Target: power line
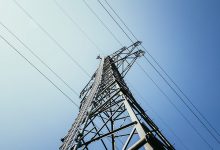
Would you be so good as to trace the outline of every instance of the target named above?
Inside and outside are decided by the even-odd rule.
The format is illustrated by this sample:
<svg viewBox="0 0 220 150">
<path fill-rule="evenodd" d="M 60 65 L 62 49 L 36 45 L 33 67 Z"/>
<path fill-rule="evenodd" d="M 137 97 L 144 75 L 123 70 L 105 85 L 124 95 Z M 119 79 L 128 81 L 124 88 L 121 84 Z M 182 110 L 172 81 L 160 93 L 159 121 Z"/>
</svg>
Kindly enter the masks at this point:
<svg viewBox="0 0 220 150">
<path fill-rule="evenodd" d="M 29 18 L 30 19 L 46 34 L 60 49 L 60 51 L 61 49 L 63 53 L 75 64 L 89 77 L 90 77 L 89 73 L 75 60 L 65 48 L 61 45 L 59 43 L 52 35 L 51 37 L 51 34 L 33 18 L 16 0 L 13 0 L 14 3 L 26 14 Z"/>
<path fill-rule="evenodd" d="M 91 42 L 98 51 L 99 52 L 103 52 L 101 50 L 97 45 L 88 35 L 82 28 L 81 26 L 80 28 L 80 25 L 66 12 L 68 11 L 64 11 L 66 10 L 56 1 L 58 0 L 54 0 L 54 2 L 56 5 L 65 16 L 76 26 L 79 30 L 88 40 L 89 41 Z"/>
<path fill-rule="evenodd" d="M 158 89 L 166 98 L 169 102 L 175 109 L 183 118 L 190 126 L 203 141 L 207 144 L 210 149 L 214 149 L 212 147 L 208 142 L 200 133 L 193 125 L 188 119 L 179 109 L 172 101 L 169 97 L 157 84 L 144 69 L 141 65 L 137 63 L 137 64 L 148 78 L 149 78 Z"/>
<path fill-rule="evenodd" d="M 161 77 L 165 82 L 178 97 L 189 110 L 197 119 L 203 126 L 214 139 L 219 143 L 220 143 L 220 141 L 218 139 L 204 123 L 199 117 L 190 107 L 179 94 L 171 85 L 164 77 L 155 67 L 151 62 L 147 59 L 148 62 Z M 144 58 L 146 59 L 145 55 Z"/>
<path fill-rule="evenodd" d="M 0 23 L 11 35 L 13 35 L 28 51 L 36 58 L 47 68 L 60 80 L 76 95 L 78 96 L 78 93 L 61 77 L 49 66 L 35 53 L 34 52 L 30 47 L 29 47 L 17 36 L 6 26 L 1 22 Z"/>
<path fill-rule="evenodd" d="M 150 57 L 162 71 L 175 86 L 183 95 L 187 100 L 199 114 L 206 122 L 218 135 L 219 137 L 220 135 L 219 133 L 208 120 L 198 109 L 192 102 L 188 97 L 181 89 L 171 77 L 163 68 L 159 63 L 149 52 L 142 44 L 141 46 L 147 53 Z M 108 2 L 107 0 L 104 0 L 109 7 L 114 13 L 123 24 L 126 28 L 137 41 L 139 40 L 137 38 L 132 31 L 126 24 L 123 20 L 113 8 Z M 145 57 L 145 58 L 147 61 L 149 60 Z"/>
<path fill-rule="evenodd" d="M 132 41 L 132 40 L 131 39 L 131 41 Z"/>
<path fill-rule="evenodd" d="M 112 36 L 115 40 L 118 44 L 119 43 L 120 46 L 124 46 L 123 45 L 120 41 L 116 36 L 109 28 L 101 19 L 97 14 L 89 5 L 86 1 L 87 0 L 83 0 L 84 3 L 87 7 L 99 21 L 105 28 Z"/>
<path fill-rule="evenodd" d="M 78 108 L 80 108 L 78 104 L 77 104 L 65 93 L 51 80 L 41 71 L 32 63 L 22 54 L 17 50 L 19 49 L 17 49 L 4 38 L 0 35 L 1 38 L 12 48 L 23 58 L 34 68 L 45 78 L 56 88 L 66 97 Z M 22 41 L 8 28 L 1 22 L 0 23 L 10 34 L 11 34 L 27 49 L 44 65 L 46 67 L 57 77 L 68 87 L 78 96 L 77 92 L 68 85 L 61 77 L 48 66 L 45 62 L 30 49 L 26 44 Z M 107 140 L 109 140 L 108 137 Z M 110 141 L 109 141 L 110 143 L 112 142 Z M 119 149 L 118 147 L 117 149 Z"/>
<path fill-rule="evenodd" d="M 0 38 L 3 40 L 16 52 L 24 59 L 25 59 L 25 61 L 29 64 L 35 69 L 47 80 L 58 90 L 72 103 L 77 107 L 79 108 L 79 105 L 73 101 L 73 99 L 71 98 L 64 92 L 51 80 L 42 72 L 31 62 L 21 53 L 20 53 L 18 49 L 16 48 L 7 40 L 1 35 L 0 34 Z"/>
<path fill-rule="evenodd" d="M 34 21 L 41 30 L 45 32 L 44 33 L 49 36 L 51 40 L 55 42 L 58 46 L 59 47 L 63 50 L 65 54 L 69 56 L 71 59 L 72 60 L 83 70 L 83 72 L 89 76 L 89 75 L 86 71 L 86 70 L 81 67 L 79 63 L 75 61 L 69 53 L 48 33 L 50 32 L 48 32 L 36 21 L 35 20 L 25 9 L 18 4 L 16 0 L 13 1 L 25 12 L 25 13 L 30 19 Z M 78 28 L 87 38 L 99 51 L 101 51 L 98 46 L 94 43 L 94 40 L 93 42 L 81 27 L 80 29 L 80 27 L 65 11 L 57 2 L 58 1 L 54 0 L 56 4 L 60 9 L 71 21 L 71 22 L 75 24 Z M 66 96 L 70 99 L 70 97 L 63 92 L 54 84 L 53 83 L 50 79 L 45 76 L 52 84 L 56 87 Z M 39 70 L 29 61 L 24 57 L 25 59 L 26 60 L 36 69 L 43 75 L 45 75 L 40 72 L 40 70 Z M 79 109 L 80 107 L 76 103 L 72 101 Z"/>
<path fill-rule="evenodd" d="M 49 34 L 50 33 L 46 31 L 35 19 L 15 0 L 13 0 L 19 8 L 21 8 L 26 15 L 43 31 L 46 35 L 48 35 L 49 38 L 56 43 L 56 45 L 62 49 L 68 57 L 70 57 L 74 62 L 75 63 L 83 70 L 83 72 L 89 76 L 89 75 L 86 71 L 86 70 L 81 67 L 79 63 L 75 61 L 69 53 Z M 68 14 L 56 0 L 54 0 L 55 3 L 58 7 L 64 14 L 66 17 L 70 19 L 72 23 L 76 25 L 77 27 L 86 37 L 96 48 L 97 50 L 101 51 L 100 49 L 95 43 L 86 33 L 73 19 L 69 14 L 68 16 Z M 27 59 L 20 53 L 16 50 L 21 56 L 36 69 L 45 77 L 50 81 L 53 85 L 59 89 L 55 84 L 53 84 L 53 82 L 48 78 L 38 69 Z M 70 97 L 68 97 L 65 93 L 60 90 L 62 93 L 70 99 Z M 73 102 L 78 108 L 80 108 L 79 105 L 78 105 Z M 12 46 L 11 44 L 10 46 Z"/>
<path fill-rule="evenodd" d="M 178 136 L 174 131 L 168 124 L 167 122 L 166 124 L 166 122 L 154 109 L 147 101 L 142 95 L 139 91 L 138 93 L 138 89 L 137 91 L 134 86 L 133 87 L 132 83 L 127 80 L 126 81 L 129 85 L 143 101 L 144 103 L 150 107 L 152 112 L 160 119 L 158 120 L 162 120 L 161 121 L 170 131 L 178 140 L 183 146 L 186 150 L 190 149 L 184 144 L 184 143 Z"/>
<path fill-rule="evenodd" d="M 123 24 L 126 28 L 132 35 L 136 40 L 137 42 L 138 40 L 137 38 L 130 29 L 121 18 L 112 7 L 108 2 L 107 0 L 104 0 L 109 7 L 119 19 Z"/>
<path fill-rule="evenodd" d="M 78 108 L 80 108 L 80 106 L 74 102 L 72 98 L 71 98 L 64 92 L 51 80 L 41 71 L 31 62 L 21 53 L 20 53 L 18 49 L 16 48 L 7 40 L 1 35 L 0 34 L 0 38 L 3 40 L 16 52 L 24 59 L 25 59 L 25 61 L 29 64 L 35 69 L 47 80 L 58 90 L 72 103 Z M 111 144 L 111 141 L 110 142 Z"/>
<path fill-rule="evenodd" d="M 177 92 L 169 83 L 163 76 L 149 60 L 145 57 L 144 57 L 148 62 L 163 79 L 168 85 L 184 104 L 190 111 L 198 120 L 209 133 L 219 144 L 220 142 L 218 139 L 204 123 L 198 116 L 189 106 L 184 100 Z M 110 13 L 100 1 L 100 0 L 97 1 L 101 4 L 101 5 L 114 21 L 122 30 L 128 38 L 132 41 L 130 37 L 128 35 L 122 28 L 120 25 L 114 18 Z M 134 37 L 136 39 L 137 39 L 132 32 L 124 22 L 119 16 L 113 9 L 107 1 L 105 0 L 106 2 L 116 15 L 122 22 Z M 188 98 L 187 100 L 192 104 L 194 108 L 198 111 L 198 110 L 192 103 Z M 202 114 L 203 119 L 205 118 L 206 121 L 208 121 Z M 214 128 L 212 125 L 211 124 L 211 128 Z M 201 115 L 201 112 L 198 113 Z M 146 50 L 143 46 L 142 47 Z M 215 129 L 213 130 L 216 131 Z M 216 133 L 218 134 L 217 131 Z M 208 124 L 210 124 L 209 122 Z"/>
<path fill-rule="evenodd" d="M 99 4 L 103 7 L 108 14 L 114 21 L 123 32 L 132 43 L 133 44 L 134 43 L 132 39 L 130 37 L 121 26 L 110 13 L 100 1 L 101 0 L 98 0 Z"/>
<path fill-rule="evenodd" d="M 105 6 L 98 0 L 98 1 L 105 10 L 110 16 L 114 21 L 120 27 L 120 29 L 122 29 L 122 30 L 125 34 L 131 40 L 131 42 L 133 42 L 130 37 L 128 36 L 128 34 L 125 32 L 125 30 L 123 30 L 123 28 L 119 25 L 119 23 L 114 19 L 114 17 L 110 14 L 110 12 L 105 8 Z M 200 138 L 205 139 L 203 137 Z M 196 132 L 199 132 L 196 130 Z M 200 133 L 199 134 L 201 136 Z M 205 143 L 207 143 L 206 141 Z M 193 128 L 195 128 L 193 127 Z M 143 69 L 143 68 L 142 68 Z M 143 71 L 143 70 L 142 70 Z M 144 70 L 145 71 L 145 70 Z M 164 93 L 165 94 L 165 93 Z M 189 121 L 188 121 L 189 122 Z M 209 145 L 209 144 L 208 145 Z"/>
</svg>

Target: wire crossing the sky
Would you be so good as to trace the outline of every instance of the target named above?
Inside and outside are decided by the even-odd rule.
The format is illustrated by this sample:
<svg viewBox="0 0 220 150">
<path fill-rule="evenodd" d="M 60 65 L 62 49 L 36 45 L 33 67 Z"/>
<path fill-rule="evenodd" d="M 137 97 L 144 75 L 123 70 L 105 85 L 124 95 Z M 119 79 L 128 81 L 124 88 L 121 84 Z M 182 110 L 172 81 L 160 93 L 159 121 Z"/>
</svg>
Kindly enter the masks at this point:
<svg viewBox="0 0 220 150">
<path fill-rule="evenodd" d="M 63 91 L 48 77 L 41 71 L 29 60 L 16 48 L 7 40 L 1 35 L 0 34 L 0 38 L 3 40 L 16 52 L 29 64 L 35 69 L 47 80 L 58 90 L 72 103 L 78 108 L 80 108 L 80 107 L 77 103 L 76 104 L 72 98 L 71 98 Z M 26 48 L 43 64 L 63 82 L 64 82 L 65 85 L 71 89 L 73 93 L 75 93 L 78 97 L 78 93 L 67 84 L 64 80 L 49 67 L 42 59 L 38 56 L 23 42 L 12 32 L 2 23 L 0 22 L 1 25 L 11 34 Z M 103 134 L 105 133 L 100 132 Z M 109 142 L 111 142 L 110 140 Z"/>
<path fill-rule="evenodd" d="M 56 5 L 65 16 L 70 20 L 73 25 L 77 27 L 80 32 L 88 39 L 88 41 L 92 43 L 97 50 L 98 52 L 102 53 L 101 49 L 98 47 L 98 46 L 88 35 L 82 28 L 65 10 L 57 1 L 58 0 L 54 0 L 54 2 Z"/>
<path fill-rule="evenodd" d="M 219 139 L 215 136 L 212 132 L 200 118 L 189 106 L 184 100 L 177 92 L 167 81 L 163 76 L 155 67 L 152 63 L 150 63 L 150 62 L 145 56 L 145 58 L 150 64 L 155 70 L 163 79 L 168 85 L 171 89 L 179 98 L 183 103 L 189 110 L 198 120 L 208 132 L 215 140 L 216 142 L 220 143 Z M 99 3 L 108 14 L 118 26 L 125 34 L 131 42 L 133 42 L 131 38 L 130 37 L 121 26 L 111 14 L 101 2 L 102 1 L 98 0 Z M 124 22 L 123 20 L 123 24 L 128 28 L 128 27 Z M 134 34 L 132 33 L 133 32 L 131 32 L 133 36 Z M 107 4 L 110 6 L 109 3 Z M 115 11 L 112 12 L 116 13 Z M 198 111 L 197 107 L 196 110 Z M 106 0 L 104 1 L 108 2 Z M 117 15 L 118 17 L 120 16 L 118 15 Z M 122 20 L 121 17 L 120 20 Z M 137 38 L 135 36 L 133 37 Z M 187 99 L 188 100 L 190 101 L 191 100 Z M 192 106 L 195 107 L 195 105 Z M 199 112 L 200 114 L 202 113 L 200 112 Z M 202 115 L 203 117 L 205 116 L 203 115 Z M 207 118 L 206 121 L 208 121 Z M 112 7 L 110 7 L 111 8 L 112 10 Z M 128 30 L 131 31 L 130 29 Z M 146 50 L 144 47 L 143 48 Z M 209 124 L 211 124 L 210 122 Z M 214 131 L 216 131 L 215 129 Z M 212 127 L 213 129 L 213 126 Z"/>
<path fill-rule="evenodd" d="M 158 89 L 166 98 L 169 102 L 175 109 L 183 118 L 190 126 L 203 141 L 207 144 L 210 149 L 213 149 L 211 145 L 209 143 L 200 133 L 196 128 L 190 121 L 179 109 L 172 101 L 170 98 L 159 86 L 150 76 L 145 70 L 142 66 L 137 63 L 137 64 L 148 78 L 151 80 Z"/>
<path fill-rule="evenodd" d="M 198 116 L 189 106 L 179 94 L 164 77 L 155 67 L 148 59 L 147 60 L 156 71 L 162 78 L 165 82 L 173 91 L 179 98 L 183 103 L 190 111 L 198 120 L 203 126 L 211 135 L 219 144 L 220 142 L 218 139 L 211 131 L 204 123 Z M 146 58 L 145 55 L 144 57 Z"/>
<path fill-rule="evenodd" d="M 66 85 L 75 95 L 79 96 L 77 92 L 60 76 L 49 66 L 35 53 L 34 52 L 30 47 L 29 47 L 17 36 L 7 27 L 1 22 L 0 23 L 9 33 L 15 37 L 15 39 L 17 39 L 30 53 L 36 58 L 48 69 L 61 81 L 65 84 L 63 85 Z"/>
<path fill-rule="evenodd" d="M 26 14 L 29 18 L 30 19 L 42 30 L 45 34 L 46 35 L 54 42 L 67 57 L 83 71 L 81 72 L 83 72 L 89 77 L 90 77 L 89 73 L 77 62 L 65 48 L 61 45 L 59 43 L 45 28 L 42 28 L 44 27 L 40 25 L 28 12 L 15 0 L 12 1 Z"/>
<path fill-rule="evenodd" d="M 108 14 L 114 21 L 119 27 L 127 37 L 131 42 L 133 45 L 134 42 L 130 37 L 120 25 L 110 13 L 100 1 L 100 0 L 97 1 L 100 3 L 100 4 L 105 10 Z"/>
<path fill-rule="evenodd" d="M 134 91 L 143 101 L 145 103 L 149 106 L 151 110 L 158 118 L 170 131 L 177 139 L 183 146 L 185 150 L 189 150 L 189 149 L 185 144 L 178 136 L 174 131 L 162 117 L 158 114 L 156 110 L 154 110 L 154 108 L 150 105 L 151 104 L 147 102 L 146 97 L 145 99 L 139 91 L 138 93 L 138 91 L 132 84 L 132 83 L 127 80 L 126 81 L 129 85 Z"/>
<path fill-rule="evenodd" d="M 161 66 L 157 60 L 149 53 L 143 45 L 140 46 L 147 52 L 147 53 L 153 61 L 155 64 L 156 62 L 157 67 L 145 56 L 144 55 L 144 59 L 148 62 L 171 89 L 180 99 L 183 103 L 198 120 L 217 142 L 220 143 L 218 139 L 207 126 L 200 118 L 191 107 L 187 104 L 183 98 L 184 97 L 204 120 L 217 135 L 220 136 L 218 132 L 206 118 L 197 108 L 187 96 L 175 82 L 167 73 Z M 80 65 L 60 43 L 44 28 L 15 0 L 13 0 L 16 4 L 43 32 L 61 49 L 82 71 L 82 72 L 88 76 L 89 76 L 89 73 Z M 75 91 L 58 75 L 39 57 L 28 47 L 15 35 L 12 33 L 6 28 L 15 38 L 23 44 L 25 48 L 26 48 L 43 64 L 58 78 L 67 86 L 73 90 L 71 91 Z M 97 45 L 95 43 L 78 24 L 72 18 L 60 5 L 56 0 L 54 0 L 56 4 L 66 16 L 70 19 L 87 38 L 96 48 L 99 51 L 101 51 Z M 87 3 L 85 0 L 82 1 L 86 4 L 86 5 L 93 13 L 112 36 L 118 43 L 122 46 L 121 42 L 118 39 L 114 34 L 105 24 L 92 9 Z M 58 87 L 44 74 L 32 63 L 27 59 L 18 51 L 17 51 L 27 62 L 39 72 L 50 82 L 61 92 L 70 100 L 68 95 L 62 92 L 62 90 Z M 132 43 L 134 43 L 132 39 L 129 35 L 111 14 L 100 1 L 101 0 L 97 0 L 105 10 L 128 38 Z M 137 40 L 136 36 L 133 33 L 125 23 L 106 0 L 104 0 L 109 7 L 124 25 L 128 31 L 132 34 L 133 37 Z M 11 47 L 16 51 L 17 49 L 12 45 L 3 37 L 1 36 L 2 39 Z M 210 147 L 211 149 L 211 146 L 202 136 L 197 130 L 195 127 L 197 134 L 201 136 L 201 137 Z M 142 71 L 146 73 L 145 69 L 142 66 Z M 183 96 L 183 97 L 178 93 L 180 92 Z M 170 84 L 169 79 L 172 83 L 173 84 Z M 1 25 L 5 27 L 2 23 Z M 158 66 L 160 70 L 157 69 Z M 165 78 L 163 74 L 167 75 L 165 76 Z M 167 76 L 169 80 L 166 79 Z M 175 87 L 171 85 L 174 84 Z M 157 84 L 156 86 L 160 88 Z M 174 88 L 176 87 L 178 91 Z M 162 93 L 166 95 L 163 91 Z M 162 73 L 159 71 L 162 70 Z M 73 92 L 76 94 L 78 93 Z"/>
<path fill-rule="evenodd" d="M 150 53 L 142 44 L 141 46 L 147 53 L 150 57 L 162 71 L 175 86 L 180 92 L 187 100 L 193 107 L 198 113 L 206 122 L 216 133 L 219 137 L 220 135 L 219 133 L 208 120 L 198 109 L 189 98 L 181 89 L 177 84 L 171 77 L 163 68 L 159 63 Z M 109 3 L 107 0 L 104 0 L 109 7 L 113 12 L 126 28 L 136 40 L 138 40 L 137 38 L 132 31 L 126 24 L 123 20 L 113 8 Z M 145 59 L 149 62 L 149 61 L 146 57 L 145 55 Z"/>
<path fill-rule="evenodd" d="M 109 7 L 119 19 L 123 24 L 126 28 L 132 35 L 136 40 L 137 42 L 138 40 L 131 30 L 130 29 L 121 18 L 115 11 L 112 7 L 108 2 L 107 0 L 104 0 Z M 100 2 L 100 1 L 99 0 L 99 2 Z"/>
<path fill-rule="evenodd" d="M 212 148 L 209 143 L 205 140 L 195 127 L 190 123 L 190 126 L 195 130 L 197 131 L 195 131 L 204 142 L 212 149 Z M 162 92 L 162 93 L 166 98 L 171 99 L 166 95 L 163 94 L 165 94 L 156 83 L 153 81 L 155 85 L 156 84 L 157 88 L 159 88 L 159 91 Z M 146 74 L 146 72 L 143 67 L 141 67 L 138 65 L 142 71 Z M 115 23 L 121 27 L 119 28 L 122 28 L 119 24 L 115 19 L 112 19 L 117 22 Z M 104 6 L 105 5 L 101 4 L 100 0 L 99 3 L 100 3 L 103 8 Z M 104 9 L 107 11 L 108 11 L 106 8 Z M 111 14 L 111 19 L 113 17 Z M 110 15 L 109 11 L 108 14 Z M 188 122 L 189 124 L 189 121 L 185 121 Z M 95 15 L 96 17 L 98 16 L 96 15 Z M 125 30 L 122 31 L 125 32 Z M 129 35 L 127 34 L 126 34 L 127 36 Z M 131 42 L 133 42 L 132 39 Z M 151 78 L 150 75 L 149 77 Z M 176 108 L 178 109 L 177 106 Z M 130 37 L 129 39 L 131 39 Z M 88 3 L 87 4 L 88 6 Z"/>
<path fill-rule="evenodd" d="M 79 108 L 79 105 L 78 104 L 74 102 L 74 100 L 70 97 L 63 91 L 50 79 L 41 71 L 30 61 L 21 53 L 20 53 L 18 49 L 16 48 L 7 40 L 1 35 L 0 34 L 0 38 L 6 42 L 13 50 L 17 53 L 29 64 L 36 70 L 47 80 L 58 90 L 72 103 L 77 107 Z"/>
<path fill-rule="evenodd" d="M 86 1 L 87 0 L 83 0 L 84 3 L 87 7 L 94 15 L 104 27 L 110 34 L 111 36 L 112 34 L 112 36 L 115 40 L 118 44 L 119 43 L 120 46 L 123 47 L 123 45 L 117 37 L 109 28 L 101 19 L 96 13 L 89 5 Z"/>
</svg>

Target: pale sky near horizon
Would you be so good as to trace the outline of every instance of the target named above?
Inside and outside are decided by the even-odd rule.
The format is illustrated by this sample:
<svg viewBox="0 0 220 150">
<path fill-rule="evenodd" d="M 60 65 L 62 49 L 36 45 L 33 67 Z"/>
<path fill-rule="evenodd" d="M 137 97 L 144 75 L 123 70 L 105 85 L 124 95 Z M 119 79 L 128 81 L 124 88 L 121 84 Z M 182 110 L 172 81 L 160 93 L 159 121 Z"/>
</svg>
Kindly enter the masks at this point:
<svg viewBox="0 0 220 150">
<path fill-rule="evenodd" d="M 220 2 L 216 0 L 187 0 L 183 1 L 171 0 L 164 1 L 142 0 L 108 0 L 138 38 L 176 82 L 214 127 L 220 132 L 219 108 L 220 104 L 220 58 L 220 16 Z M 0 38 L 0 48 L 1 52 L 0 59 L 0 150 L 52 150 L 57 149 L 61 144 L 60 140 L 68 131 L 78 112 L 78 108 L 73 105 L 55 88 L 8 45 Z M 59 9 L 52 0 L 17 0 L 19 4 L 23 6 L 73 57 L 77 61 L 92 75 L 100 62 L 96 58 L 98 54 L 108 55 L 121 48 L 121 47 L 112 37 L 89 10 L 81 0 L 56 0 L 97 45 L 101 49 L 101 53 Z M 73 63 L 45 33 L 16 6 L 13 0 L 0 0 L 0 22 L 4 24 L 38 55 L 67 82 L 79 93 L 89 80 L 88 76 Z M 177 149 L 184 150 L 182 143 L 174 136 L 163 122 L 153 111 L 157 112 L 160 116 L 190 150 L 207 150 L 208 147 L 176 111 L 154 85 L 135 64 L 126 78 L 141 94 L 144 99 L 131 88 L 134 95 L 142 106 L 168 139 Z M 220 149 L 219 145 L 192 115 L 169 88 L 144 59 L 140 57 L 138 61 L 186 116 L 215 150 Z M 67 88 L 46 68 L 23 47 L 4 27 L 0 25 L 0 35 L 4 37 L 74 100 L 79 105 L 80 99 Z M 90 5 L 125 46 L 129 46 L 131 43 L 101 7 L 96 0 L 86 0 Z M 219 139 L 219 135 L 214 135 Z"/>
</svg>

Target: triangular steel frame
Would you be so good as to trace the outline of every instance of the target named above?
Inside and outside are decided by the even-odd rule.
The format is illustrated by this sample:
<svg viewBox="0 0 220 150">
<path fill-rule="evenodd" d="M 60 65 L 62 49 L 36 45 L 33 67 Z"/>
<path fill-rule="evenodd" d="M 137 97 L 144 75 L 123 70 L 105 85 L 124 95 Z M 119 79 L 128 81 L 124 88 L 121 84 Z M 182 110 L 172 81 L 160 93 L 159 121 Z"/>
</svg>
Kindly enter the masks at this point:
<svg viewBox="0 0 220 150">
<path fill-rule="evenodd" d="M 99 149 L 110 150 L 108 149 L 114 150 L 118 149 L 127 150 L 125 149 L 134 150 L 142 148 L 149 150 L 174 150 L 174 148 L 162 134 L 154 123 L 137 102 L 130 91 L 123 78 L 127 73 L 138 57 L 142 56 L 145 53 L 137 48 L 142 43 L 138 41 L 137 42 L 128 47 L 129 48 L 124 47 L 111 55 L 101 59 L 99 67 L 87 85 L 79 95 L 82 99 L 79 113 L 67 135 L 62 139 L 63 143 L 59 150 L 95 149 Z"/>
</svg>

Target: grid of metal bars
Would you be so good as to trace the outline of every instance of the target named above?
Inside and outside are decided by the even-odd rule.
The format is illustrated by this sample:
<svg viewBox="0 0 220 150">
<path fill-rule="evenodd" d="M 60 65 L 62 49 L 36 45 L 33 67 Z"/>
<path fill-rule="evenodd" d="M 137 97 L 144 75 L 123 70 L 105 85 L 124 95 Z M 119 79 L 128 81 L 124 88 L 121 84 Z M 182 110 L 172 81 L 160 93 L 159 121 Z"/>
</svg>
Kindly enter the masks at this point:
<svg viewBox="0 0 220 150">
<path fill-rule="evenodd" d="M 82 99 L 79 113 L 67 135 L 62 140 L 63 144 L 60 148 L 61 150 L 92 149 L 103 149 L 107 150 L 112 149 L 112 150 L 119 149 L 125 150 L 126 149 L 134 150 L 142 148 L 149 150 L 174 150 L 174 148 L 162 134 L 157 127 L 137 102 L 123 79 L 138 57 L 143 56 L 143 52 L 137 48 L 142 43 L 138 41 L 137 42 L 128 47 L 124 47 L 111 55 L 101 59 L 99 67 L 87 85 L 79 95 Z"/>
</svg>

